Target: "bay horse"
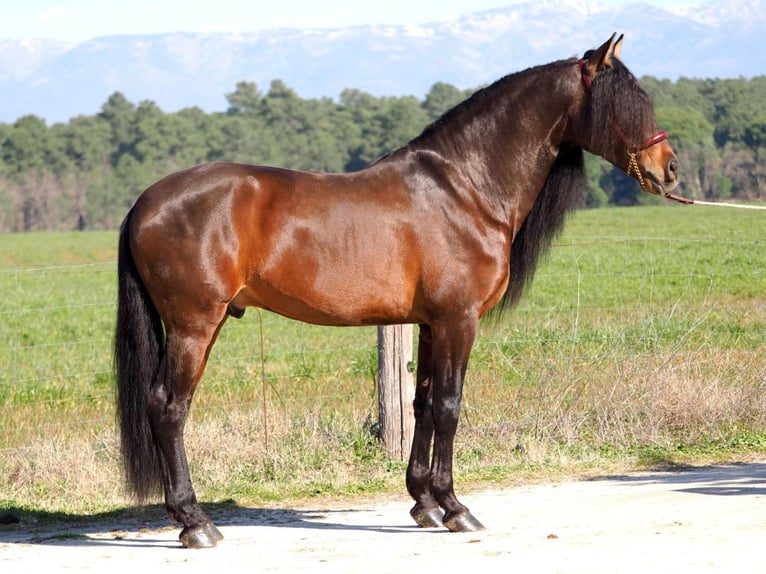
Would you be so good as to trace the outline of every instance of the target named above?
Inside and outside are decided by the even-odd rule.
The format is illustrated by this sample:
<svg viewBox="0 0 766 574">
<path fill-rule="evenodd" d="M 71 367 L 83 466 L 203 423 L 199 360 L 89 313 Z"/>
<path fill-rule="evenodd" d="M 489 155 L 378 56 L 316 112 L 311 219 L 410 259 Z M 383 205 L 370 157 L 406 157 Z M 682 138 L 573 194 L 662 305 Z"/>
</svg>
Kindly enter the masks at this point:
<svg viewBox="0 0 766 574">
<path fill-rule="evenodd" d="M 410 516 L 422 527 L 444 526 L 452 531 L 474 531 L 484 527 L 455 496 L 453 485 L 453 450 L 466 368 L 480 319 L 491 310 L 514 305 L 532 278 L 539 255 L 546 250 L 584 189 L 583 150 L 596 154 L 637 178 L 645 192 L 667 195 L 678 183 L 678 162 L 664 132 L 658 131 L 651 100 L 618 57 L 623 38 L 612 38 L 580 59 L 566 59 L 506 76 L 451 109 L 410 142 L 360 172 L 327 174 L 221 162 L 198 166 L 169 175 L 144 191 L 123 221 L 119 241 L 118 274 L 119 287 L 115 347 L 118 415 L 126 480 L 139 501 L 163 487 L 168 515 L 183 526 L 179 539 L 185 547 L 212 547 L 223 537 L 198 504 L 189 473 L 183 435 L 190 404 L 216 338 L 229 316 L 241 317 L 247 307 L 256 306 L 304 322 L 332 326 L 418 323 L 419 331 L 414 409 L 416 422 L 405 484 L 415 503 Z"/>
</svg>

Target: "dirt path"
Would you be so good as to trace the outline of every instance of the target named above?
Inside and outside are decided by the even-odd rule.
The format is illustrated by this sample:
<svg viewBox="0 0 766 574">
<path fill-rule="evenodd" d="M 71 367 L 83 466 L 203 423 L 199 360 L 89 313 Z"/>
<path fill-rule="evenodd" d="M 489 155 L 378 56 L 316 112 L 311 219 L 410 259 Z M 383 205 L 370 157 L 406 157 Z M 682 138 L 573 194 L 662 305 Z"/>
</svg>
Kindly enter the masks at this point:
<svg viewBox="0 0 766 574">
<path fill-rule="evenodd" d="M 766 538 L 766 462 L 666 473 L 646 473 L 579 482 L 528 486 L 464 495 L 463 500 L 489 529 L 481 533 L 453 534 L 443 530 L 421 530 L 410 524 L 407 499 L 343 508 L 322 508 L 287 510 L 241 509 L 216 519 L 226 539 L 213 550 L 182 550 L 177 541 L 178 529 L 165 529 L 158 523 L 142 529 L 136 526 L 102 524 L 68 530 L 26 532 L 22 529 L 0 531 L 0 572 L 108 572 L 109 567 L 148 573 L 159 571 L 209 574 L 224 569 L 233 571 L 303 573 L 399 573 L 437 568 L 467 572 L 571 573 L 722 572 L 765 572 L 761 544 Z"/>
</svg>

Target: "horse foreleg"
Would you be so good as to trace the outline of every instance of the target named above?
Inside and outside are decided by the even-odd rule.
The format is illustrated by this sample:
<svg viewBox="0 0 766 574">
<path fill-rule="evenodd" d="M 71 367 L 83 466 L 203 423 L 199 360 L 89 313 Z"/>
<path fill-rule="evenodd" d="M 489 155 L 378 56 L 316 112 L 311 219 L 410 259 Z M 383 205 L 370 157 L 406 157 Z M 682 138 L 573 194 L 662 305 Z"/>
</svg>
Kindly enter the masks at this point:
<svg viewBox="0 0 766 574">
<path fill-rule="evenodd" d="M 179 538 L 184 547 L 198 548 L 215 546 L 223 537 L 199 505 L 191 480 L 184 442 L 184 429 L 194 392 L 206 364 L 207 356 L 219 329 L 220 325 L 211 334 L 179 337 L 169 329 L 167 339 L 167 348 L 149 404 L 149 414 L 162 468 L 166 508 L 171 519 L 184 525 Z"/>
<path fill-rule="evenodd" d="M 483 526 L 457 498 L 454 492 L 452 471 L 454 442 L 458 424 L 462 395 L 463 382 L 472 345 L 475 337 L 477 326 L 475 322 L 466 321 L 460 324 L 442 325 L 434 328 L 432 365 L 434 442 L 429 484 L 430 490 L 437 502 L 445 511 L 442 523 L 452 532 L 464 532 L 482 530 Z"/>
<path fill-rule="evenodd" d="M 406 474 L 406 483 L 408 491 L 416 502 L 409 513 L 420 527 L 430 528 L 441 526 L 443 513 L 430 491 L 429 485 L 431 446 L 434 430 L 432 405 L 431 364 L 432 343 L 431 330 L 426 324 L 419 327 L 418 356 L 414 405 L 415 426 L 409 462 Z"/>
</svg>

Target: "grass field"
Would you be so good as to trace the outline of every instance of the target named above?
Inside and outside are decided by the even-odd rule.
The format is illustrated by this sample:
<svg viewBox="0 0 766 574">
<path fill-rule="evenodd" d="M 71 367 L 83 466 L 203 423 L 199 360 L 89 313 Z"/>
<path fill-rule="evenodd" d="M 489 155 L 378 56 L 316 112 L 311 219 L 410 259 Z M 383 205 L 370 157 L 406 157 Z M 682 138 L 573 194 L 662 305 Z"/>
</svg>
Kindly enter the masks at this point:
<svg viewBox="0 0 766 574">
<path fill-rule="evenodd" d="M 766 451 L 766 217 L 759 212 L 698 207 L 665 206 L 585 211 L 574 213 L 521 305 L 498 321 L 484 323 L 469 366 L 456 457 L 456 474 L 459 482 L 486 484 L 560 473 L 596 472 L 654 464 L 746 458 Z M 111 346 L 115 305 L 115 233 L 0 235 L 0 457 L 0 507 L 86 513 L 124 506 L 114 428 Z M 193 477 L 202 500 L 235 499 L 244 504 L 320 495 L 404 490 L 402 462 L 387 461 L 375 438 L 375 329 L 320 329 L 250 309 L 241 321 L 229 321 L 216 344 L 195 401 L 187 433 Z M 263 329 L 265 373 L 261 373 L 260 325 Z"/>
</svg>

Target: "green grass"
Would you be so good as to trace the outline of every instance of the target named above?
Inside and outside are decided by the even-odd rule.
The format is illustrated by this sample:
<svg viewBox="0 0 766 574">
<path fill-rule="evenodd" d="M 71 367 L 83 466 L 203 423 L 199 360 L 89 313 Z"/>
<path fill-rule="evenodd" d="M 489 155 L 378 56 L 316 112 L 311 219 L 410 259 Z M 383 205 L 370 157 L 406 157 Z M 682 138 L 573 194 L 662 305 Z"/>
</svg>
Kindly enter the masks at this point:
<svg viewBox="0 0 766 574">
<path fill-rule="evenodd" d="M 762 213 L 701 207 L 661 206 L 583 211 L 572 216 L 519 307 L 498 321 L 483 323 L 469 367 L 456 455 L 456 473 L 461 483 L 495 483 L 559 472 L 596 472 L 650 464 L 728 459 L 766 452 L 766 275 L 766 229 Z M 116 233 L 0 235 L 0 447 L 0 505 L 49 511 L 104 512 L 124 505 L 114 431 L 111 347 L 116 293 L 115 270 Z M 195 400 L 187 434 L 195 482 L 202 500 L 235 499 L 242 503 L 389 491 L 403 492 L 403 463 L 387 461 L 373 434 L 376 412 L 374 328 L 318 328 L 250 309 L 241 321 L 228 321 L 215 347 Z M 261 321 L 265 372 L 261 374 Z"/>
<path fill-rule="evenodd" d="M 38 232 L 24 234 L 0 234 L 0 270 L 31 269 L 51 266 L 74 265 L 83 265 L 116 261 L 117 232 L 62 232 L 58 233 Z"/>
</svg>

